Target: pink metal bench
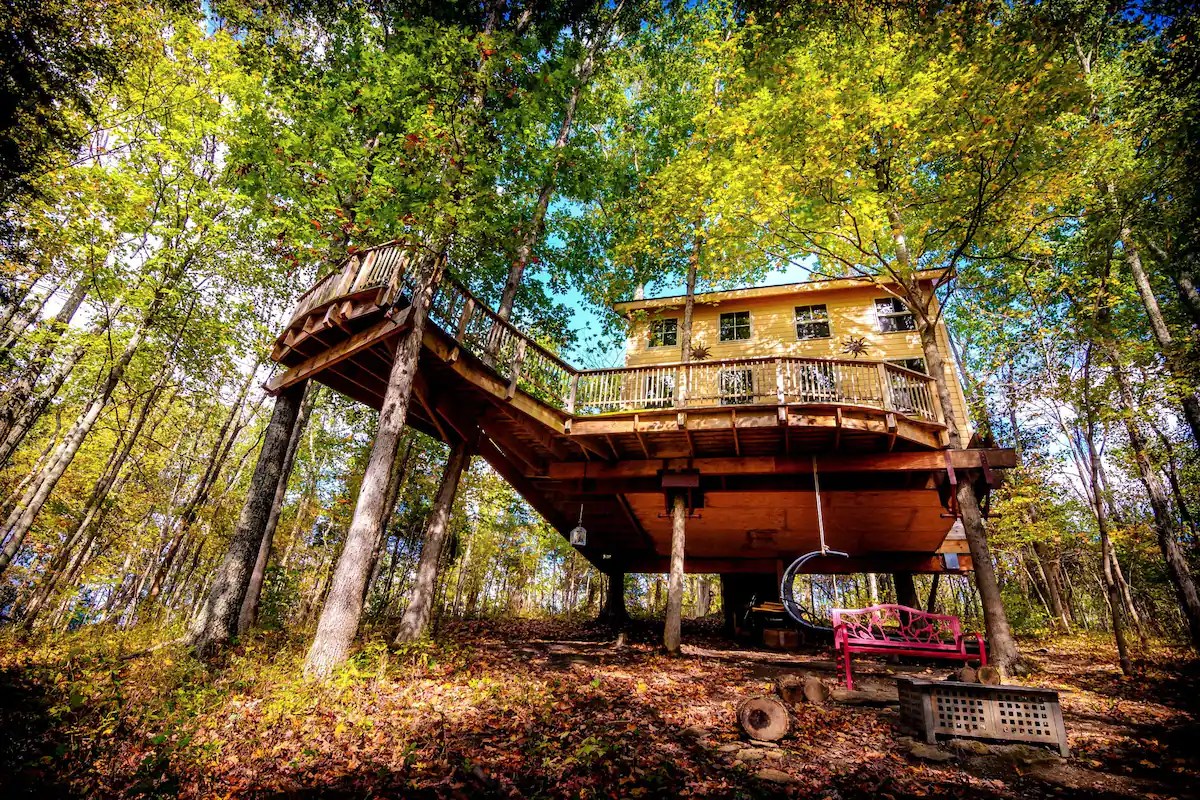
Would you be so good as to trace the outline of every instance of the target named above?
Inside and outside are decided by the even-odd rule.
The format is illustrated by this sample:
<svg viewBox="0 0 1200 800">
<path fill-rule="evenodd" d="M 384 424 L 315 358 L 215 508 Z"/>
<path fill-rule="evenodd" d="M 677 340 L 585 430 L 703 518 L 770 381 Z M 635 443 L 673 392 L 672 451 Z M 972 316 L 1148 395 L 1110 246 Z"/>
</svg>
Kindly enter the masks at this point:
<svg viewBox="0 0 1200 800">
<path fill-rule="evenodd" d="M 937 658 L 966 662 L 978 658 L 981 666 L 987 663 L 985 644 L 981 634 L 973 634 L 979 643 L 979 654 L 968 653 L 966 647 L 967 638 L 962 632 L 959 618 L 950 615 L 934 614 L 901 605 L 883 604 L 860 609 L 835 609 L 831 612 L 834 631 L 834 650 L 838 666 L 843 672 L 847 689 L 854 689 L 850 658 L 853 653 L 859 653 Z"/>
</svg>

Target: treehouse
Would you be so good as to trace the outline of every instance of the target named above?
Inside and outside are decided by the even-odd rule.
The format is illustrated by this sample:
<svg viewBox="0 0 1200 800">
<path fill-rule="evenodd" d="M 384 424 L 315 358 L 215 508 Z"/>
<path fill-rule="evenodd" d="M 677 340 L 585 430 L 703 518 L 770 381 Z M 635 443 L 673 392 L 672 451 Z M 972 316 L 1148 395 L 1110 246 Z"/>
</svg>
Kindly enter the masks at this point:
<svg viewBox="0 0 1200 800">
<path fill-rule="evenodd" d="M 819 548 L 822 527 L 829 547 L 849 553 L 849 558 L 818 557 L 804 564 L 807 572 L 959 573 L 972 567 L 964 538 L 951 534 L 955 521 L 954 484 L 972 480 L 984 494 L 1015 457 L 1010 449 L 948 449 L 947 418 L 968 431 L 966 408 L 944 325 L 936 330 L 954 402 L 943 409 L 926 366 L 911 314 L 881 286 L 854 280 L 830 280 L 696 295 L 690 360 L 681 360 L 683 297 L 620 302 L 614 309 L 631 321 L 623 368 L 578 370 L 498 316 L 449 274 L 437 288 L 428 317 L 408 418 L 408 423 L 444 441 L 466 441 L 565 537 L 581 523 L 587 534 L 578 551 L 605 573 L 666 572 L 671 559 L 673 525 L 685 525 L 684 570 L 723 575 L 727 599 L 778 592 L 778 578 L 793 558 Z M 398 336 L 412 324 L 413 258 L 399 246 L 387 245 L 356 254 L 306 292 L 271 355 L 285 368 L 268 386 L 274 393 L 310 378 L 369 406 L 381 408 Z M 681 498 L 687 521 L 672 507 Z"/>
</svg>

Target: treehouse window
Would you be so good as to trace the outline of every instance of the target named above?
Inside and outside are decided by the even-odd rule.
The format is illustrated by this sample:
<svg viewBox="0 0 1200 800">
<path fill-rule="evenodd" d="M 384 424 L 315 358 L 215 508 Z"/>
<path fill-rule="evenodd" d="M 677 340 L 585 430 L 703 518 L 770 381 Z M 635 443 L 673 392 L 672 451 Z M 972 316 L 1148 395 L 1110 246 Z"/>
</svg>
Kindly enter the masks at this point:
<svg viewBox="0 0 1200 800">
<path fill-rule="evenodd" d="M 719 338 L 721 342 L 731 341 L 750 340 L 751 334 L 750 311 L 740 311 L 739 312 L 721 313 L 719 320 Z"/>
<path fill-rule="evenodd" d="M 829 338 L 831 334 L 829 317 L 826 304 L 795 306 L 795 323 L 797 340 L 809 339 Z"/>
<path fill-rule="evenodd" d="M 918 357 L 912 358 L 889 359 L 888 363 L 924 374 L 928 374 L 925 359 Z"/>
<path fill-rule="evenodd" d="M 913 314 L 898 297 L 879 298 L 875 302 L 875 308 L 880 332 L 897 332 L 914 331 L 916 328 Z"/>
<path fill-rule="evenodd" d="M 746 368 L 725 368 L 720 371 L 719 375 L 721 399 L 722 404 L 729 405 L 738 405 L 752 403 L 754 398 L 753 377 L 752 369 Z"/>
<path fill-rule="evenodd" d="M 674 317 L 650 322 L 650 328 L 649 347 L 658 347 L 677 346 L 678 340 L 678 320 Z"/>
</svg>

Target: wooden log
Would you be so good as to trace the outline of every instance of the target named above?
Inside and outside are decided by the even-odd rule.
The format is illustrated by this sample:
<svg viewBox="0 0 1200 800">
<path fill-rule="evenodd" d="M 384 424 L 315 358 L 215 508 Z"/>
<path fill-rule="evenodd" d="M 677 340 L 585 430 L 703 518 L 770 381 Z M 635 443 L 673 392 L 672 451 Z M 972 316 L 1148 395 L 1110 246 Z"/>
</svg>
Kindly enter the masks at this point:
<svg viewBox="0 0 1200 800">
<path fill-rule="evenodd" d="M 950 678 L 957 681 L 967 683 L 974 683 L 979 682 L 977 673 L 975 669 L 969 665 L 965 665 L 950 675 Z"/>
<path fill-rule="evenodd" d="M 804 682 L 802 678 L 793 674 L 785 674 L 776 678 L 775 683 L 776 690 L 784 704 L 790 706 L 796 706 L 803 698 L 803 694 Z"/>
<path fill-rule="evenodd" d="M 977 671 L 977 678 L 979 683 L 987 685 L 1001 685 L 1001 674 L 998 668 L 991 665 L 981 666 Z"/>
<path fill-rule="evenodd" d="M 810 675 L 805 677 L 803 684 L 803 696 L 808 703 L 814 705 L 823 705 L 828 701 L 831 695 L 831 690 L 825 683 L 815 676 Z"/>
<path fill-rule="evenodd" d="M 737 718 L 740 725 L 749 738 L 761 741 L 775 741 L 787 734 L 789 727 L 789 717 L 786 707 L 778 700 L 769 696 L 760 696 L 746 700 L 737 708 Z"/>
</svg>

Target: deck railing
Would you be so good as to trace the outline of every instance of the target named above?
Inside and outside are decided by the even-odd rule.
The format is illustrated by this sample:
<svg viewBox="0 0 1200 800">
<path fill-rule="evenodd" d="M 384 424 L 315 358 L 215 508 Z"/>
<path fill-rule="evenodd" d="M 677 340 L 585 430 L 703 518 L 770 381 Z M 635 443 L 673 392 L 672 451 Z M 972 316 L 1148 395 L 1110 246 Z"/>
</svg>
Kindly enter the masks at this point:
<svg viewBox="0 0 1200 800">
<path fill-rule="evenodd" d="M 480 302 L 457 280 L 447 275 L 439 286 L 430 309 L 429 320 L 508 383 L 509 396 L 518 390 L 577 417 L 669 409 L 690 409 L 746 405 L 852 405 L 882 409 L 933 422 L 942 422 L 931 377 L 896 365 L 880 361 L 783 356 L 717 360 L 579 371 Z M 411 252 L 391 244 L 352 256 L 339 271 L 329 274 L 301 296 L 293 321 L 344 296 L 375 289 L 386 290 L 380 301 L 390 303 L 411 295 L 415 288 Z"/>
</svg>

